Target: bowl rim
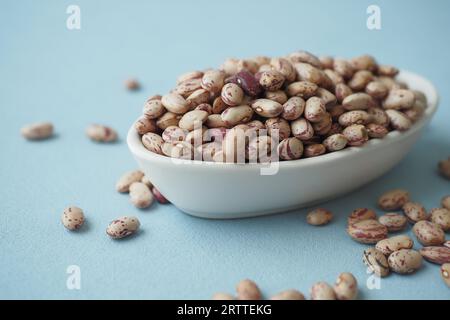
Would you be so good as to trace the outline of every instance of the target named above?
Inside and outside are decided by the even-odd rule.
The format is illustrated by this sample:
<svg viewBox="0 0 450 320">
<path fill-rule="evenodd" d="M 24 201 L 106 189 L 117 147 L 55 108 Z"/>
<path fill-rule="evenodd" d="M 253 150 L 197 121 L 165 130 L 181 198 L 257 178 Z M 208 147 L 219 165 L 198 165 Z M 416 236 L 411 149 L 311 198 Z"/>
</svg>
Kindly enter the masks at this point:
<svg viewBox="0 0 450 320">
<path fill-rule="evenodd" d="M 428 105 L 422 117 L 408 130 L 403 132 L 397 131 L 391 131 L 383 139 L 372 139 L 362 146 L 354 147 L 349 147 L 339 151 L 324 154 L 316 157 L 308 158 L 302 158 L 295 160 L 278 162 L 279 168 L 288 167 L 299 167 L 328 163 L 348 158 L 360 152 L 368 152 L 403 140 L 420 130 L 429 122 L 437 110 L 439 102 L 439 96 L 436 88 L 431 81 L 424 77 L 409 71 L 401 70 L 396 79 L 406 82 L 413 89 L 419 89 L 414 84 L 418 82 L 418 86 L 428 93 L 427 98 Z M 148 150 L 143 146 L 140 136 L 136 131 L 133 124 L 127 133 L 127 143 L 130 150 L 135 156 L 153 162 L 170 165 L 179 164 L 193 165 L 192 164 L 224 169 L 236 169 L 241 170 L 245 168 L 260 169 L 268 166 L 268 164 L 254 163 L 234 163 L 212 162 L 196 160 L 176 159 L 176 161 L 172 158 L 154 153 Z"/>
</svg>

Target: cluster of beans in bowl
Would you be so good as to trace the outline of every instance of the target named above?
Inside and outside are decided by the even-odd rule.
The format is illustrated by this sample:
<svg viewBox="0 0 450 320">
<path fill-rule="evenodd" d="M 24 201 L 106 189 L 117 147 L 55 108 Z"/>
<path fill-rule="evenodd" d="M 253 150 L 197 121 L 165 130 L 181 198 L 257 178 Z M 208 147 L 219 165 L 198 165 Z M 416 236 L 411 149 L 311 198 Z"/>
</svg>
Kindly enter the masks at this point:
<svg viewBox="0 0 450 320">
<path fill-rule="evenodd" d="M 395 80 L 399 70 L 392 66 L 378 64 L 374 57 L 365 55 L 349 59 L 318 57 L 306 51 L 298 51 L 284 57 L 272 58 L 261 56 L 250 59 L 227 59 L 220 68 L 188 72 L 178 77 L 175 87 L 168 94 L 152 96 L 145 103 L 142 115 L 135 124 L 136 131 L 141 135 L 143 145 L 152 152 L 175 158 L 220 162 L 261 162 L 307 158 L 338 151 L 351 146 L 362 146 L 370 139 L 381 139 L 393 130 L 406 131 L 422 116 L 427 104 L 425 95 L 418 91 L 408 89 L 405 83 Z"/>
</svg>

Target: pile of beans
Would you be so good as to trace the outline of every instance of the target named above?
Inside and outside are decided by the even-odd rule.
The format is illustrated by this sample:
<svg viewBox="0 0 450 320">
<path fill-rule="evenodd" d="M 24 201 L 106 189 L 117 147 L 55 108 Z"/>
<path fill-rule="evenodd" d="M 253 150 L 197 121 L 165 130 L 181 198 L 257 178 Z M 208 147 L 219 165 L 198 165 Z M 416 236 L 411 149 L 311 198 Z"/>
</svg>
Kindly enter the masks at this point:
<svg viewBox="0 0 450 320">
<path fill-rule="evenodd" d="M 385 193 L 378 199 L 378 206 L 388 213 L 378 217 L 374 210 L 366 208 L 355 209 L 348 217 L 347 232 L 353 240 L 364 244 L 375 245 L 364 250 L 362 259 L 371 272 L 380 277 L 386 277 L 391 271 L 400 274 L 410 274 L 421 268 L 423 259 L 441 266 L 441 277 L 450 288 L 450 241 L 446 241 L 445 232 L 450 231 L 450 196 L 444 197 L 439 208 L 435 208 L 428 211 L 419 203 L 410 201 L 410 194 L 406 190 L 396 189 Z M 414 241 L 409 236 L 404 234 L 388 237 L 389 232 L 404 231 L 409 224 L 413 225 L 412 230 L 417 240 L 423 247 L 419 250 L 414 250 Z"/>
<path fill-rule="evenodd" d="M 358 293 L 358 286 L 357 281 L 351 273 L 345 272 L 339 275 L 333 287 L 325 282 L 321 281 L 314 284 L 310 290 L 310 300 L 356 300 Z M 259 288 L 255 282 L 248 279 L 246 279 L 239 282 L 236 287 L 236 297 L 227 293 L 217 293 L 213 295 L 213 300 L 258 300 L 262 299 L 262 294 Z M 305 295 L 296 289 L 288 289 L 275 294 L 269 299 L 273 300 L 306 300 Z"/>
<path fill-rule="evenodd" d="M 420 118 L 427 106 L 426 98 L 422 92 L 407 89 L 406 85 L 394 79 L 399 71 L 394 67 L 378 64 L 373 57 L 366 55 L 347 60 L 338 58 L 324 57 L 319 58 L 306 51 L 299 51 L 280 58 L 259 57 L 244 60 L 227 59 L 220 68 L 189 72 L 178 77 L 175 88 L 165 95 L 152 96 L 145 103 L 142 116 L 135 124 L 135 129 L 142 137 L 142 143 L 149 151 L 170 157 L 220 162 L 262 162 L 278 160 L 293 160 L 305 157 L 312 157 L 341 150 L 349 146 L 362 146 L 369 140 L 382 138 L 392 130 L 406 131 Z"/>
</svg>

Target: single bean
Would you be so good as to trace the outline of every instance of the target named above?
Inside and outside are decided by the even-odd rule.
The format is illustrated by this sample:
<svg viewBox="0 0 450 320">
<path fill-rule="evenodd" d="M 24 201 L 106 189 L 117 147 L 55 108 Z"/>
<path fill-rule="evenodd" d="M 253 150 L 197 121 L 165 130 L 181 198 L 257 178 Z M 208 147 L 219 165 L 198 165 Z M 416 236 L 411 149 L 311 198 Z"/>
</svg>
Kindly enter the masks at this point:
<svg viewBox="0 0 450 320">
<path fill-rule="evenodd" d="M 425 247 L 421 249 L 420 248 L 420 253 L 424 259 L 425 259 L 430 262 L 441 265 L 446 263 L 450 263 L 450 248 L 442 246 L 428 246 L 430 247 Z"/>
<path fill-rule="evenodd" d="M 450 263 L 446 263 L 442 265 L 440 269 L 441 275 L 441 276 L 443 280 L 449 288 L 450 286 Z"/>
<path fill-rule="evenodd" d="M 53 125 L 49 122 L 37 122 L 39 123 L 35 123 L 28 125 L 27 125 L 21 128 L 21 133 L 23 137 L 29 140 L 41 140 L 46 139 L 52 136 L 53 134 Z"/>
<path fill-rule="evenodd" d="M 305 300 L 305 296 L 300 292 L 298 290 L 292 289 L 287 289 L 289 290 L 282 291 L 271 297 L 271 300 Z"/>
<path fill-rule="evenodd" d="M 159 154 L 163 154 L 162 149 L 162 145 L 164 142 L 162 138 L 158 134 L 152 133 L 147 133 L 142 136 L 142 142 L 145 148 L 146 148 L 150 151 Z"/>
<path fill-rule="evenodd" d="M 291 97 L 287 102 L 283 104 L 283 112 L 281 113 L 281 117 L 285 119 L 290 121 L 298 119 L 303 113 L 304 111 L 305 105 L 305 101 L 300 97 Z"/>
<path fill-rule="evenodd" d="M 129 216 L 124 216 L 112 221 L 107 228 L 106 232 L 111 238 L 116 239 L 120 239 L 131 235 L 135 233 L 140 228 L 140 223 L 137 217 L 132 216 L 128 217 Z"/>
<path fill-rule="evenodd" d="M 422 257 L 418 251 L 410 249 L 401 249 L 390 254 L 388 259 L 388 263 L 392 271 L 401 274 L 409 274 L 414 272 L 420 268 L 422 264 Z"/>
<path fill-rule="evenodd" d="M 445 231 L 449 231 L 450 229 L 450 210 L 445 208 L 435 208 L 430 211 L 430 221 L 437 224 Z"/>
<path fill-rule="evenodd" d="M 364 220 L 353 223 L 348 225 L 347 229 L 347 233 L 349 234 L 351 238 L 358 242 L 368 244 L 372 244 L 376 243 L 381 240 L 386 238 L 388 233 L 387 228 L 376 220 L 368 219 L 370 220 Z"/>
<path fill-rule="evenodd" d="M 325 153 L 326 153 L 326 149 L 324 145 L 319 143 L 312 143 L 314 144 L 310 144 L 305 147 L 304 148 L 304 154 L 306 158 L 314 157 L 319 156 Z"/>
<path fill-rule="evenodd" d="M 330 285 L 325 282 L 318 282 L 314 284 L 310 290 L 311 301 L 312 300 L 336 300 L 336 295 L 333 289 Z"/>
<path fill-rule="evenodd" d="M 135 130 L 141 135 L 146 134 L 144 133 L 152 132 L 154 133 L 158 131 L 158 128 L 155 120 L 147 118 L 147 116 L 143 114 L 135 123 Z"/>
<path fill-rule="evenodd" d="M 251 280 L 247 279 L 246 279 L 239 282 L 236 287 L 237 297 L 240 300 L 260 300 L 261 298 L 261 294 L 260 290 L 256 284 L 256 283 Z"/>
<path fill-rule="evenodd" d="M 187 100 L 181 95 L 176 93 L 171 93 L 164 95 L 161 100 L 162 103 L 165 108 L 169 111 L 176 114 L 183 114 L 187 112 L 190 108 L 191 107 Z"/>
<path fill-rule="evenodd" d="M 283 111 L 283 105 L 275 101 L 267 99 L 258 99 L 253 102 L 251 106 L 256 113 L 261 116 L 268 118 L 276 117 L 280 115 Z"/>
<path fill-rule="evenodd" d="M 389 232 L 394 232 L 399 231 L 405 229 L 408 221 L 406 217 L 403 215 L 395 213 L 388 213 L 379 217 L 378 220 L 379 222 L 387 227 Z"/>
<path fill-rule="evenodd" d="M 338 300 L 354 300 L 357 298 L 358 292 L 357 280 L 351 273 L 345 272 L 339 275 L 334 286 L 335 295 Z"/>
<path fill-rule="evenodd" d="M 105 143 L 114 142 L 117 140 L 117 132 L 113 129 L 109 127 L 102 125 L 96 124 L 92 124 L 94 125 L 90 125 L 86 130 L 86 133 L 89 138 L 94 141 L 99 142 Z"/>
<path fill-rule="evenodd" d="M 156 119 L 163 115 L 166 111 L 161 101 L 162 100 L 152 99 L 148 99 L 145 103 L 143 109 L 143 114 L 149 119 Z"/>
<path fill-rule="evenodd" d="M 366 208 L 357 208 L 351 212 L 347 219 L 348 225 L 353 224 L 360 221 L 367 220 L 376 220 L 377 216 L 374 210 Z"/>
<path fill-rule="evenodd" d="M 287 138 L 281 141 L 278 146 L 278 152 L 280 159 L 285 160 L 293 160 L 301 158 L 303 154 L 303 144 L 300 139 L 293 137 L 289 138 Z"/>
<path fill-rule="evenodd" d="M 135 171 L 131 171 L 127 172 L 120 177 L 116 184 L 116 190 L 121 193 L 124 193 L 129 192 L 129 188 L 132 183 L 141 181 L 141 180 L 144 176 L 143 172 L 139 170 L 133 170 Z"/>
<path fill-rule="evenodd" d="M 348 140 L 348 145 L 351 146 L 360 146 L 364 144 L 368 141 L 368 134 L 366 128 L 362 125 L 356 124 L 348 126 L 344 129 L 342 133 Z"/>
<path fill-rule="evenodd" d="M 141 209 L 149 207 L 152 203 L 154 198 L 147 185 L 141 182 L 133 182 L 130 186 L 129 188 L 130 198 L 131 203 L 136 207 Z"/>
<path fill-rule="evenodd" d="M 333 216 L 332 212 L 326 209 L 320 208 L 319 208 L 312 211 L 307 214 L 306 219 L 307 223 L 311 225 L 318 226 L 326 225 L 327 224 L 332 220 Z"/>
<path fill-rule="evenodd" d="M 402 206 L 403 211 L 409 222 L 414 223 L 423 220 L 427 220 L 429 217 L 426 210 L 421 204 L 412 202 L 407 202 Z"/>
<path fill-rule="evenodd" d="M 62 225 L 63 223 L 64 227 L 71 231 L 79 229 L 84 223 L 85 220 L 83 210 L 75 206 L 72 206 L 65 208 L 61 217 Z"/>
<path fill-rule="evenodd" d="M 222 99 L 225 103 L 226 104 L 230 106 L 236 106 L 242 103 L 244 97 L 244 93 L 242 89 L 236 84 L 232 83 L 228 83 L 223 86 L 223 87 L 221 91 L 221 97 Z"/>
<path fill-rule="evenodd" d="M 307 81 L 298 81 L 300 82 L 295 82 L 288 85 L 286 90 L 287 94 L 291 97 L 297 96 L 302 98 L 307 99 L 315 95 L 319 87 L 315 84 Z"/>
</svg>

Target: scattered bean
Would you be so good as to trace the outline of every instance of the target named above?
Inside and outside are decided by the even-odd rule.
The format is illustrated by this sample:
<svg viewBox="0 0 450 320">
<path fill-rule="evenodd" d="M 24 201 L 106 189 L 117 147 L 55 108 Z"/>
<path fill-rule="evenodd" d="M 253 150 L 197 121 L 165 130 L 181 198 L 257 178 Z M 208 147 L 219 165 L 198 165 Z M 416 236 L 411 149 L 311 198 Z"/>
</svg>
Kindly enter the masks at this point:
<svg viewBox="0 0 450 320">
<path fill-rule="evenodd" d="M 450 248 L 442 246 L 427 246 L 429 247 L 424 247 L 420 250 L 420 254 L 421 254 L 423 258 L 430 262 L 441 265 L 445 263 L 450 263 Z"/>
<path fill-rule="evenodd" d="M 306 217 L 306 220 L 308 224 L 316 226 L 320 226 L 328 224 L 332 219 L 333 217 L 333 213 L 328 210 L 322 208 L 318 208 L 308 213 Z"/>
<path fill-rule="evenodd" d="M 349 216 L 348 217 L 348 225 L 353 224 L 360 221 L 367 220 L 376 220 L 377 216 L 374 210 L 366 208 L 360 208 L 353 210 Z"/>
<path fill-rule="evenodd" d="M 402 208 L 404 213 L 406 216 L 409 222 L 414 223 L 422 220 L 426 220 L 430 217 L 429 216 L 426 211 L 426 210 L 421 204 L 412 202 L 408 202 L 404 204 Z"/>
<path fill-rule="evenodd" d="M 399 231 L 405 229 L 408 221 L 406 217 L 403 215 L 395 213 L 388 213 L 379 217 L 378 220 L 379 222 L 387 227 L 389 233 L 390 232 L 394 232 Z"/>
<path fill-rule="evenodd" d="M 65 208 L 61 217 L 62 225 L 63 223 L 64 227 L 71 231 L 79 229 L 84 223 L 85 220 L 83 210 L 75 206 L 71 206 L 66 208 Z"/>
<path fill-rule="evenodd" d="M 368 219 L 370 220 L 364 220 L 353 223 L 348 225 L 347 229 L 347 233 L 356 241 L 361 243 L 372 244 L 376 243 L 381 240 L 386 238 L 388 233 L 387 228 L 376 220 Z"/>
<path fill-rule="evenodd" d="M 450 210 L 445 208 L 435 208 L 430 211 L 430 218 L 431 222 L 438 224 L 444 231 L 449 231 L 450 229 Z"/>
<path fill-rule="evenodd" d="M 364 264 L 368 267 L 371 272 L 380 277 L 384 277 L 388 275 L 390 271 L 388 262 L 386 256 L 380 251 L 374 248 L 369 248 L 364 251 L 363 258 Z"/>
<path fill-rule="evenodd" d="M 330 285 L 325 282 L 317 282 L 317 283 L 313 285 L 310 291 L 311 300 L 336 300 L 336 295 L 333 289 Z"/>
<path fill-rule="evenodd" d="M 338 300 L 355 300 L 357 296 L 358 292 L 357 281 L 351 273 L 345 272 L 339 275 L 334 286 L 334 291 Z"/>
<path fill-rule="evenodd" d="M 141 209 L 149 207 L 152 203 L 154 198 L 147 185 L 141 182 L 133 182 L 129 187 L 130 200 L 134 206 Z"/>
<path fill-rule="evenodd" d="M 395 189 L 385 193 L 379 198 L 378 203 L 379 207 L 384 210 L 386 211 L 397 210 L 402 208 L 404 204 L 408 202 L 409 200 L 409 194 L 406 190 L 400 189 Z"/>
<path fill-rule="evenodd" d="M 97 142 L 101 142 L 105 143 L 114 142 L 117 140 L 117 135 L 116 131 L 109 127 L 101 125 L 95 124 L 89 126 L 86 131 L 87 136 L 92 140 Z"/>
<path fill-rule="evenodd" d="M 22 136 L 27 139 L 30 140 L 43 140 L 48 138 L 52 136 L 53 134 L 53 125 L 49 122 L 37 122 L 39 123 L 35 123 L 22 127 L 21 132 Z"/>
<path fill-rule="evenodd" d="M 106 232 L 111 238 L 116 239 L 120 239 L 131 235 L 135 233 L 139 229 L 140 223 L 137 217 L 132 216 L 128 217 L 129 216 L 124 216 L 112 221 L 107 228 Z"/>
<path fill-rule="evenodd" d="M 422 264 L 422 257 L 418 251 L 410 249 L 401 249 L 390 254 L 388 259 L 388 263 L 392 271 L 401 274 L 409 274 L 414 272 L 420 268 Z"/>
<path fill-rule="evenodd" d="M 382 253 L 387 256 L 391 254 L 393 252 L 403 249 L 412 249 L 414 242 L 409 236 L 405 235 L 400 235 L 396 236 L 381 240 L 377 242 L 375 248 Z"/>
<path fill-rule="evenodd" d="M 417 238 L 420 243 L 425 246 L 431 246 L 442 245 L 445 241 L 445 234 L 443 230 L 442 230 L 440 226 L 432 222 L 423 220 L 416 223 L 413 228 L 413 231 Z"/>
<path fill-rule="evenodd" d="M 134 171 L 127 172 L 123 175 L 119 179 L 116 184 L 116 190 L 121 193 L 124 193 L 129 192 L 130 185 L 135 182 L 139 182 L 144 177 L 144 173 L 142 171 L 138 170 L 134 170 Z"/>
</svg>

